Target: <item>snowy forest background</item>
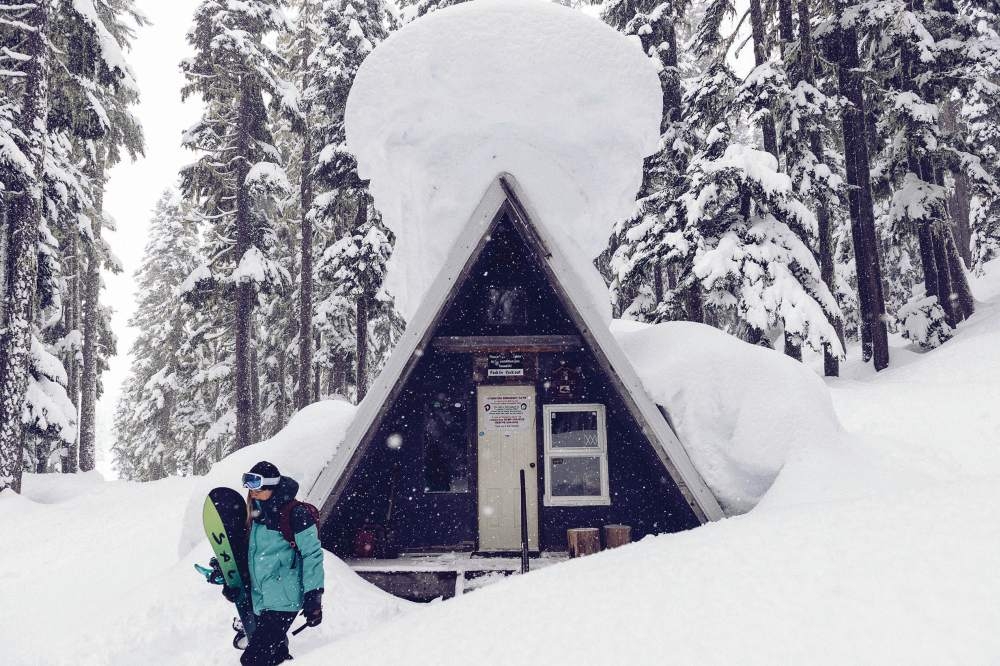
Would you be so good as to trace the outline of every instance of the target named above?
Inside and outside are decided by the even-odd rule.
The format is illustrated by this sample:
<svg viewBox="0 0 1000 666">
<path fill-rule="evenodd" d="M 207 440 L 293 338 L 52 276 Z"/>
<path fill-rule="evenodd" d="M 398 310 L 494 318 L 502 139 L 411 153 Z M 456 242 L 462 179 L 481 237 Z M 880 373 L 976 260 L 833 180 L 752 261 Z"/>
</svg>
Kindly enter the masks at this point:
<svg viewBox="0 0 1000 666">
<path fill-rule="evenodd" d="M 616 315 L 650 322 L 683 319 L 702 321 L 836 374 L 847 349 L 882 369 L 890 365 L 888 335 L 901 334 L 922 350 L 940 346 L 975 307 L 966 279 L 1000 249 L 1000 126 L 1000 3 L 995 0 L 611 0 L 602 6 L 569 2 L 637 39 L 659 68 L 664 106 L 660 151 L 649 158 L 633 217 L 608 221 L 608 248 L 596 261 L 607 279 Z M 298 408 L 329 395 L 359 401 L 405 325 L 381 284 L 394 242 L 344 145 L 343 111 L 354 74 L 370 49 L 413 18 L 455 3 L 422 1 L 399 6 L 380 0 L 203 0 L 187 33 L 194 54 L 180 64 L 186 83 L 176 94 L 201 101 L 204 113 L 181 137 L 192 157 L 175 183 L 164 182 L 135 284 L 139 306 L 130 324 L 139 330 L 115 417 L 115 461 L 121 477 L 138 480 L 203 473 L 221 456 L 278 432 Z M 119 354 L 100 275 L 121 268 L 103 236 L 113 222 L 103 209 L 108 169 L 143 152 L 144 138 L 134 112 L 139 90 L 129 64 L 129 48 L 146 22 L 130 0 L 6 0 L 0 4 L 0 258 L 0 488 L 20 489 L 21 471 L 70 472 L 95 468 L 95 407 L 111 356 Z"/>
</svg>

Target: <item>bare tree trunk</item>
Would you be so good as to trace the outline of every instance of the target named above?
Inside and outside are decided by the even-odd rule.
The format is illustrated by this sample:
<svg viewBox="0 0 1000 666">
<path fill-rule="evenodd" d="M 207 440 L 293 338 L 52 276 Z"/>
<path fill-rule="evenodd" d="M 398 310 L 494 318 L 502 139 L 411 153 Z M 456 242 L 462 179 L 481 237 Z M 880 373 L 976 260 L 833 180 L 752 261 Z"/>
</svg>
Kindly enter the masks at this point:
<svg viewBox="0 0 1000 666">
<path fill-rule="evenodd" d="M 750 14 L 755 65 L 759 67 L 767 62 L 768 58 L 766 47 L 764 19 L 760 0 L 750 0 Z M 764 149 L 775 157 L 776 161 L 780 162 L 776 125 L 773 117 L 769 112 L 763 116 L 761 124 L 763 137 Z M 784 337 L 784 345 L 785 353 L 793 358 L 801 361 L 801 346 L 792 336 L 786 333 Z M 759 335 L 758 342 L 763 340 L 763 335 Z M 788 29 L 791 30 L 790 15 Z M 788 0 L 779 0 L 787 4 Z M 784 42 L 785 35 L 783 31 L 782 36 Z"/>
<path fill-rule="evenodd" d="M 362 294 L 357 298 L 356 309 L 356 371 L 357 403 L 361 402 L 367 391 L 368 320 L 369 316 L 368 294 Z M 368 220 L 368 192 L 362 192 L 359 198 L 355 229 L 359 229 Z"/>
<path fill-rule="evenodd" d="M 652 265 L 653 288 L 654 294 L 654 299 L 657 306 L 663 302 L 664 290 L 662 268 L 661 264 L 659 260 L 655 260 Z"/>
<path fill-rule="evenodd" d="M 98 338 L 100 334 L 100 322 L 101 314 L 99 305 L 101 257 L 101 240 L 103 221 L 103 192 L 105 180 L 105 156 L 103 146 L 96 144 L 92 167 L 92 181 L 95 185 L 93 211 L 91 219 L 92 238 L 84 282 L 85 296 L 83 314 L 83 362 L 81 382 L 81 399 L 79 465 L 81 471 L 92 471 L 96 464 L 96 418 Z"/>
<path fill-rule="evenodd" d="M 882 370 L 889 365 L 888 337 L 885 319 L 885 307 L 881 281 L 881 270 L 874 224 L 874 215 L 870 171 L 871 166 L 865 124 L 865 103 L 859 66 L 858 44 L 856 30 L 852 27 L 841 29 L 838 73 L 840 92 L 848 100 L 842 118 L 845 153 L 845 162 L 849 191 L 852 231 L 859 292 L 859 307 L 861 311 L 863 351 L 865 359 L 872 358 L 875 370 Z M 837 14 L 843 16 L 844 0 L 837 0 Z"/>
<path fill-rule="evenodd" d="M 793 13 L 792 4 L 792 0 L 778 0 L 779 34 L 781 45 L 781 49 L 783 56 L 788 57 L 787 51 L 789 46 L 794 40 Z M 800 32 L 803 28 L 800 25 Z"/>
<path fill-rule="evenodd" d="M 254 303 L 254 285 L 246 280 L 236 285 L 235 340 L 235 392 L 236 426 L 235 450 L 241 449 L 253 443 L 253 411 L 252 360 L 251 356 L 252 334 L 252 322 Z M 236 246 L 235 261 L 237 265 L 251 248 L 253 235 L 249 193 L 246 187 L 245 181 L 250 168 L 249 159 L 253 139 L 249 133 L 254 121 L 254 95 L 259 95 L 259 91 L 248 81 L 244 81 L 241 86 L 239 104 L 237 160 L 235 169 L 236 189 Z"/>
<path fill-rule="evenodd" d="M 0 305 L 0 420 L 0 492 L 9 487 L 18 494 L 21 490 L 23 457 L 21 412 L 28 381 L 33 314 L 38 269 L 37 258 L 37 242 L 42 209 L 42 183 L 46 145 L 45 128 L 48 114 L 47 53 L 44 37 L 48 29 L 48 7 L 46 3 L 38 3 L 24 13 L 22 20 L 33 28 L 27 34 L 23 52 L 31 58 L 25 65 L 25 90 L 16 124 L 23 138 L 20 147 L 33 166 L 32 182 L 14 183 L 15 188 L 22 190 L 14 195 L 7 208 L 6 279 L 2 287 L 3 299 Z"/>
<path fill-rule="evenodd" d="M 931 229 L 932 245 L 937 272 L 939 295 L 939 301 L 945 313 L 947 322 L 953 327 L 957 325 L 961 319 L 956 307 L 956 301 L 951 282 L 951 272 L 944 239 L 940 229 Z"/>
<path fill-rule="evenodd" d="M 260 372 L 257 345 L 254 343 L 251 355 L 251 369 L 252 405 L 252 438 L 255 443 L 262 441 L 261 432 L 262 427 L 261 420 Z"/>
<path fill-rule="evenodd" d="M 948 263 L 950 288 L 949 297 L 957 320 L 961 321 L 971 317 L 975 310 L 975 306 L 964 265 L 961 260 L 955 247 L 955 240 L 953 230 L 955 225 L 947 222 L 951 210 L 945 205 L 945 221 L 941 224 L 940 233 L 943 253 Z M 944 171 L 941 167 L 935 170 L 935 183 L 943 188 L 945 183 Z"/>
<path fill-rule="evenodd" d="M 750 0 L 750 14 L 755 65 L 760 66 L 768 60 L 765 48 L 765 28 L 761 0 Z M 762 126 L 764 149 L 779 160 L 776 126 L 772 115 L 769 113 L 763 116 Z"/>
<path fill-rule="evenodd" d="M 789 48 L 794 38 L 792 11 L 792 0 L 778 0 L 779 30 L 780 45 L 782 56 L 787 59 Z M 784 354 L 798 361 L 802 361 L 802 346 L 799 338 L 784 331 Z M 786 146 L 788 141 L 783 141 L 783 142 Z M 790 131 L 786 127 L 784 131 Z"/>
<path fill-rule="evenodd" d="M 312 368 L 312 389 L 313 401 L 320 399 L 320 395 L 321 370 L 318 365 Z M 315 348 L 317 351 L 321 348 L 322 340 L 322 332 L 316 331 L 314 336 L 315 338 Z"/>
<path fill-rule="evenodd" d="M 954 182 L 954 190 L 949 199 L 948 206 L 953 224 L 953 235 L 958 251 L 966 266 L 971 265 L 972 261 L 970 217 L 971 213 L 971 194 L 968 178 L 964 170 L 960 169 L 951 172 Z M 953 135 L 958 131 L 957 114 L 955 102 L 947 98 L 941 106 L 940 124 L 943 132 L 948 135 Z"/>
<path fill-rule="evenodd" d="M 68 332 L 80 331 L 80 245 L 78 235 L 75 230 L 70 232 L 70 257 L 66 263 L 68 279 L 68 293 L 65 299 L 65 327 Z M 64 357 L 64 366 L 67 372 L 67 393 L 74 407 L 74 415 L 78 416 L 80 401 L 80 385 L 78 353 L 74 346 Z M 66 445 L 66 455 L 62 457 L 62 473 L 75 473 L 78 469 L 78 452 L 79 430 L 72 444 Z"/>
<path fill-rule="evenodd" d="M 701 323 L 705 323 L 705 316 L 701 288 L 699 282 L 695 282 L 685 290 L 685 300 L 686 312 L 688 320 Z"/>
<path fill-rule="evenodd" d="M 821 271 L 821 278 L 831 292 L 835 295 L 833 244 L 830 209 L 827 200 L 817 201 L 818 239 L 819 260 Z M 811 31 L 811 16 L 809 0 L 798 0 L 800 69 L 805 82 L 815 85 L 815 57 Z M 839 376 L 839 361 L 829 344 L 824 344 L 824 375 L 829 376 Z M 824 164 L 824 151 L 820 134 L 814 130 L 809 137 L 810 149 L 814 155 L 818 164 Z M 784 26 L 787 21 L 787 40 L 783 37 L 783 41 L 792 41 L 792 33 L 791 0 L 781 0 L 783 4 L 788 4 L 788 16 L 781 19 L 784 33 Z M 844 342 L 844 325 L 840 317 L 832 317 L 832 324 L 837 333 L 842 346 Z"/>
<path fill-rule="evenodd" d="M 304 109 L 305 124 L 301 159 L 300 192 L 301 219 L 299 332 L 299 352 L 298 385 L 296 396 L 296 408 L 301 409 L 310 403 L 310 391 L 312 364 L 313 339 L 312 274 L 313 269 L 312 242 L 313 231 L 310 211 L 313 200 L 313 184 L 312 171 L 313 165 L 310 108 Z M 308 56 L 312 49 L 311 42 L 311 31 L 306 27 L 302 46 L 303 90 L 309 86 L 309 73 Z M 307 2 L 303 12 L 309 12 L 312 4 Z"/>
<path fill-rule="evenodd" d="M 961 308 L 968 318 L 975 312 L 975 301 L 969 285 L 965 268 L 962 264 L 962 260 L 956 247 L 954 238 L 946 234 L 946 252 L 949 259 L 949 265 L 952 272 L 952 282 L 954 291 Z"/>
<path fill-rule="evenodd" d="M 347 396 L 348 392 L 347 363 L 342 355 L 337 354 L 333 359 L 331 368 L 330 389 L 331 394 L 337 394 L 343 396 Z"/>
<path fill-rule="evenodd" d="M 919 250 L 924 277 L 925 293 L 929 296 L 937 296 L 940 302 L 942 299 L 938 283 L 938 272 L 936 264 L 932 235 L 929 225 L 924 224 L 920 224 L 917 230 Z"/>
<path fill-rule="evenodd" d="M 672 17 L 667 18 L 667 12 L 664 12 L 664 19 L 661 23 L 663 34 L 663 43 L 667 47 L 659 53 L 662 65 L 668 70 L 668 75 L 663 87 L 663 117 L 661 123 L 661 133 L 667 129 L 671 123 L 678 121 L 681 113 L 682 95 L 679 71 L 675 23 L 676 19 Z"/>
<path fill-rule="evenodd" d="M 286 351 L 283 345 L 280 345 L 277 354 L 277 373 L 279 392 L 277 404 L 277 430 L 282 429 L 287 422 L 288 416 L 288 397 L 286 387 L 286 380 L 288 373 L 288 364 Z"/>
<path fill-rule="evenodd" d="M 357 350 L 356 355 L 357 365 L 356 372 L 357 402 L 360 403 L 367 391 L 367 335 L 368 313 L 368 304 L 366 296 L 361 296 L 357 299 L 356 310 L 356 330 Z"/>
</svg>

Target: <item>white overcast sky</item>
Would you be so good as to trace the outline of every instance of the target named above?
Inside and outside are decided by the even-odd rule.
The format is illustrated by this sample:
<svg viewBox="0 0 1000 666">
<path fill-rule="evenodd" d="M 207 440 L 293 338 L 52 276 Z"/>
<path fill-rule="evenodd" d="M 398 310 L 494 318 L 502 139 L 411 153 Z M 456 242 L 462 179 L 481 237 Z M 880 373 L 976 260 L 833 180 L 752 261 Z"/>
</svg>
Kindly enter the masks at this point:
<svg viewBox="0 0 1000 666">
<path fill-rule="evenodd" d="M 199 109 L 197 101 L 180 102 L 180 88 L 183 82 L 178 63 L 190 52 L 185 37 L 198 0 L 137 0 L 136 4 L 152 23 L 139 30 L 129 60 L 141 87 L 141 100 L 136 112 L 143 126 L 146 142 L 146 156 L 133 163 L 126 161 L 111 170 L 105 201 L 105 210 L 116 222 L 119 230 L 108 234 L 109 243 L 125 267 L 121 275 L 103 275 L 107 288 L 103 298 L 114 308 L 113 329 L 117 335 L 119 355 L 111 360 L 110 370 L 104 377 L 105 392 L 97 407 L 98 469 L 107 476 L 112 477 L 110 449 L 113 442 L 113 416 L 121 385 L 129 370 L 128 351 L 137 333 L 126 324 L 135 309 L 135 301 L 133 275 L 139 265 L 146 242 L 150 213 L 161 192 L 176 182 L 179 168 L 193 159 L 192 153 L 180 147 L 181 132 L 197 120 Z"/>
</svg>

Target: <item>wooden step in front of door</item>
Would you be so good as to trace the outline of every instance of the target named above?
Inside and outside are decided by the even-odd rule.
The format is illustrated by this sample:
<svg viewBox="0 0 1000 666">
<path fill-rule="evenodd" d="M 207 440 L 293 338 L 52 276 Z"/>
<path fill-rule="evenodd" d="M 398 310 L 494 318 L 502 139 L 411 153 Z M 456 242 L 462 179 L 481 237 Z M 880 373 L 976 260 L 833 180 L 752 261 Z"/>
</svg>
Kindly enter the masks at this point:
<svg viewBox="0 0 1000 666">
<path fill-rule="evenodd" d="M 345 561 L 360 577 L 393 595 L 415 602 L 429 602 L 436 599 L 447 599 L 476 590 L 520 572 L 520 560 L 516 558 L 498 557 L 477 557 L 470 553 L 449 553 L 427 555 L 413 554 L 394 559 L 355 559 Z M 531 558 L 531 569 L 542 568 L 566 560 L 565 553 L 544 553 L 539 557 Z"/>
</svg>

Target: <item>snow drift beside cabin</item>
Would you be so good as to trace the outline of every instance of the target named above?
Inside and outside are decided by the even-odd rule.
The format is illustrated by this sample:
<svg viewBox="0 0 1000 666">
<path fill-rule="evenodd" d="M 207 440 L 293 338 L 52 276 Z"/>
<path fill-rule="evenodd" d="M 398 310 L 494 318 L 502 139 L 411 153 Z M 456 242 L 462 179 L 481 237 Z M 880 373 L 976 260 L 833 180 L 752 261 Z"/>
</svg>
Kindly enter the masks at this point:
<svg viewBox="0 0 1000 666">
<path fill-rule="evenodd" d="M 612 330 L 653 400 L 667 410 L 671 423 L 693 463 L 728 515 L 747 512 L 759 502 L 795 450 L 829 444 L 839 446 L 843 435 L 827 387 L 810 368 L 775 351 L 751 345 L 710 326 L 689 322 L 672 322 L 651 326 L 616 320 Z"/>
<path fill-rule="evenodd" d="M 536 210 L 534 217 L 579 265 L 573 267 L 609 320 L 608 291 L 590 262 L 605 248 L 613 222 L 631 213 L 642 176 L 643 158 L 657 149 L 663 97 L 655 69 L 637 41 L 625 37 L 602 22 L 571 9 L 537 0 L 478 0 L 434 12 L 404 27 L 375 48 L 359 69 L 345 109 L 348 149 L 357 156 L 359 175 L 370 180 L 376 206 L 398 238 L 385 285 L 409 321 L 487 187 L 501 171 L 513 174 Z"/>
<path fill-rule="evenodd" d="M 230 454 L 212 466 L 208 474 L 201 478 L 190 498 L 186 511 L 177 553 L 183 556 L 205 539 L 202 523 L 202 509 L 205 498 L 212 488 L 226 486 L 245 494 L 241 484 L 242 475 L 260 460 L 267 460 L 275 464 L 283 475 L 292 477 L 300 484 L 299 499 L 304 500 L 308 490 L 344 440 L 344 434 L 356 411 L 355 406 L 342 400 L 323 400 L 309 405 L 296 413 L 285 427 L 271 438 Z"/>
</svg>

